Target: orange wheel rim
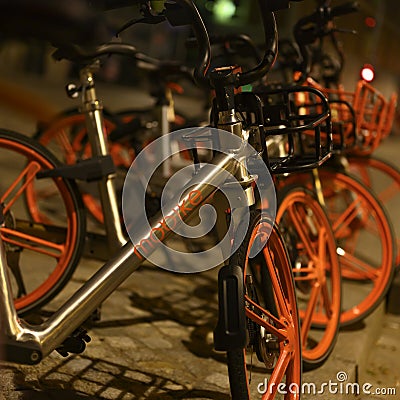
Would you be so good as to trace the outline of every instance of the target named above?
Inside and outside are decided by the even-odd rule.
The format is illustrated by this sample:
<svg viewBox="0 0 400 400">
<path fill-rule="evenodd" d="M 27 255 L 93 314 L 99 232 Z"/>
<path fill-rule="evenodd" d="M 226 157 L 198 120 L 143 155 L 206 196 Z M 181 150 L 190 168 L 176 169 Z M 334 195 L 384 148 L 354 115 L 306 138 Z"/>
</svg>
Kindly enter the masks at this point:
<svg viewBox="0 0 400 400">
<path fill-rule="evenodd" d="M 378 304 L 388 287 L 392 274 L 394 252 L 393 243 L 393 234 L 385 213 L 373 194 L 348 175 L 321 169 L 320 175 L 321 181 L 325 183 L 327 187 L 334 187 L 339 200 L 346 195 L 350 199 L 347 203 L 347 208 L 341 213 L 333 212 L 328 201 L 328 214 L 330 218 L 335 236 L 338 241 L 338 252 L 343 276 L 356 277 L 360 279 L 361 275 L 372 287 L 364 297 L 341 313 L 341 323 L 347 324 L 366 315 Z M 362 233 L 371 235 L 374 239 L 374 246 L 379 248 L 379 259 L 374 265 L 361 255 L 357 253 L 357 245 L 362 244 Z M 357 219 L 360 212 L 367 215 L 369 219 L 367 224 L 359 225 Z M 348 237 L 343 239 L 342 234 L 348 228 L 353 233 Z M 346 289 L 344 292 L 346 300 Z"/>
<path fill-rule="evenodd" d="M 299 303 L 299 314 L 301 322 L 301 337 L 303 358 L 308 361 L 317 361 L 324 358 L 329 351 L 336 337 L 341 308 L 341 285 L 340 268 L 336 252 L 336 243 L 330 228 L 330 224 L 318 202 L 304 191 L 291 191 L 283 200 L 279 207 L 276 218 L 278 225 L 282 224 L 290 229 L 292 233 L 292 240 L 296 241 L 297 257 L 299 261 L 295 263 L 294 274 L 296 285 L 305 294 Z M 311 329 L 313 325 L 324 326 L 324 330 L 315 337 Z"/>
<path fill-rule="evenodd" d="M 267 269 L 270 276 L 276 304 L 278 312 L 278 316 L 271 315 L 271 312 L 265 309 L 246 294 L 245 299 L 248 306 L 246 308 L 246 316 L 251 320 L 264 329 L 278 338 L 279 346 L 279 354 L 278 359 L 269 379 L 268 383 L 272 389 L 267 391 L 262 397 L 262 399 L 271 399 L 275 398 L 277 385 L 285 378 L 287 386 L 291 383 L 300 383 L 301 375 L 301 350 L 299 342 L 299 332 L 297 308 L 291 272 L 285 249 L 280 238 L 274 230 L 273 230 L 263 251 L 263 258 Z M 244 271 L 244 276 L 248 275 L 250 249 L 257 239 L 259 235 L 263 235 L 263 225 L 268 225 L 267 231 L 270 232 L 270 223 L 262 222 L 259 226 L 259 230 L 254 230 L 250 238 Z M 287 398 L 293 400 L 300 398 L 298 393 L 290 393 Z M 259 316 L 264 314 L 264 318 Z"/>
<path fill-rule="evenodd" d="M 64 242 L 56 245 L 51 242 L 46 243 L 32 236 L 22 234 L 6 228 L 0 229 L 4 243 L 17 244 L 21 245 L 22 241 L 30 240 L 36 246 L 44 245 L 43 249 L 34 249 L 40 253 L 57 259 L 57 264 L 45 281 L 32 291 L 24 296 L 15 300 L 16 309 L 19 310 L 31 304 L 39 299 L 52 289 L 52 288 L 65 272 L 73 253 L 76 245 L 78 222 L 73 200 L 65 188 L 64 182 L 58 178 L 53 180 L 64 201 L 67 217 L 66 235 Z M 36 163 L 42 170 L 46 169 L 53 168 L 52 164 L 39 154 L 32 152 L 23 145 L 15 141 L 10 141 L 6 139 L 0 139 L 0 146 L 17 152 L 27 158 L 28 162 L 28 169 L 30 164 Z M 32 202 L 36 195 L 32 184 L 28 182 L 25 186 L 25 194 Z M 24 244 L 25 248 L 33 247 L 28 244 Z M 26 179 L 26 175 L 19 179 Z M 2 194 L 2 202 L 4 199 L 4 194 Z"/>
</svg>

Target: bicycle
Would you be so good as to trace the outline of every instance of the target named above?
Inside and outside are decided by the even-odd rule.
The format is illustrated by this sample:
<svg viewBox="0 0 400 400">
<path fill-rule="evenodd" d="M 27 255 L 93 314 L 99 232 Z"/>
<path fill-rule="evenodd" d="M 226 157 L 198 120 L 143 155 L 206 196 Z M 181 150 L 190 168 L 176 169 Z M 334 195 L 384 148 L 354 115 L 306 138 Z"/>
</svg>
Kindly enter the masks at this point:
<svg viewBox="0 0 400 400">
<path fill-rule="evenodd" d="M 128 57 L 149 75 L 149 79 L 156 89 L 152 93 L 154 100 L 154 106 L 138 109 L 128 109 L 113 113 L 103 108 L 104 124 L 110 153 L 119 174 L 118 191 L 122 185 L 124 176 L 135 157 L 146 144 L 158 137 L 179 128 L 197 125 L 174 108 L 172 91 L 182 91 L 176 81 L 180 79 L 193 80 L 188 68 L 176 62 L 161 61 L 147 56 L 137 50 L 134 46 L 126 44 L 122 46 L 111 43 L 98 48 L 91 54 L 80 54 L 77 48 L 73 49 L 57 50 L 52 57 L 57 60 L 67 59 L 80 66 L 80 85 L 68 84 L 66 88 L 68 97 L 75 98 L 81 96 L 84 103 L 84 96 L 90 81 L 90 89 L 95 94 L 95 73 L 99 68 L 99 64 L 102 58 L 117 54 Z M 74 164 L 79 161 L 91 157 L 91 151 L 88 141 L 88 137 L 84 111 L 74 108 L 62 112 L 52 121 L 41 127 L 34 133 L 33 137 L 53 152 L 63 163 Z M 83 201 L 91 216 L 100 223 L 104 224 L 104 217 L 100 202 L 95 196 L 90 186 L 84 188 Z M 165 162 L 163 166 L 165 177 L 171 176 L 172 164 Z M 149 194 L 149 198 L 154 198 L 158 196 L 154 192 Z M 28 203 L 29 209 L 34 209 L 36 204 Z"/>
<path fill-rule="evenodd" d="M 311 208 L 308 208 L 308 213 L 314 213 L 318 214 L 319 223 L 314 222 L 313 232 L 317 225 L 323 228 L 326 233 L 325 241 L 331 244 L 328 247 L 330 253 L 331 271 L 330 275 L 334 277 L 330 295 L 334 300 L 332 309 L 326 311 L 329 322 L 329 329 L 326 329 L 326 335 L 322 335 L 324 345 L 320 345 L 321 340 L 315 337 L 321 337 L 321 328 L 317 334 L 308 327 L 303 331 L 303 362 L 307 368 L 314 368 L 322 364 L 327 358 L 332 350 L 337 335 L 338 319 L 341 301 L 340 300 L 340 279 L 338 274 L 339 268 L 336 258 L 333 251 L 334 247 L 334 240 L 330 233 L 330 228 L 327 219 L 321 219 L 321 215 L 325 214 L 316 205 L 310 194 L 303 194 L 303 200 L 306 205 L 307 201 L 311 204 Z M 86 131 L 82 128 L 74 137 L 78 139 L 72 141 L 72 147 L 68 145 L 69 141 L 67 137 L 63 140 L 58 140 L 65 135 L 63 126 L 69 127 L 74 119 L 82 120 L 83 114 L 77 114 L 71 119 L 68 117 L 62 118 L 42 134 L 42 136 L 38 138 L 48 144 L 51 139 L 55 138 L 65 150 L 67 157 L 70 153 L 70 161 L 74 162 Z M 111 45 L 107 46 L 103 45 L 98 51 L 94 52 L 89 56 L 79 54 L 79 49 L 73 53 L 71 48 L 68 52 L 69 56 L 74 59 L 87 59 L 91 61 L 98 58 L 102 54 L 108 54 L 123 50 L 125 55 L 132 55 L 134 59 L 146 60 L 145 56 L 141 54 L 137 54 L 135 50 L 132 46 L 126 46 L 122 48 Z M 232 36 L 218 38 L 218 42 L 229 43 L 229 47 L 232 49 L 231 40 L 242 42 L 245 38 L 246 44 L 251 39 L 247 38 Z M 325 267 L 322 262 L 316 264 L 316 270 L 321 270 Z M 321 117 L 321 121 L 328 116 L 328 110 L 325 106 L 325 114 Z M 314 276 L 309 279 L 310 285 L 315 285 Z M 331 279 L 322 277 L 326 273 L 322 271 L 319 275 L 321 279 Z M 303 301 L 303 308 L 307 308 L 307 301 Z M 86 76 L 87 71 L 84 67 L 82 76 Z M 109 135 L 112 141 L 112 136 L 115 136 L 116 130 Z M 62 51 L 58 51 L 58 58 L 62 57 Z M 312 308 L 308 310 L 310 322 L 310 315 L 312 315 Z M 156 64 L 165 65 L 170 65 L 164 62 Z M 294 166 L 291 172 L 296 172 Z M 178 66 L 173 69 L 178 71 Z M 311 347 L 313 351 L 306 349 Z M 270 114 L 272 110 L 266 112 Z M 133 135 L 129 131 L 128 135 Z M 84 152 L 88 155 L 88 150 Z M 303 235 L 302 240 L 306 240 Z M 316 115 L 312 118 L 317 119 Z M 85 89 L 81 91 L 85 93 Z"/>
<path fill-rule="evenodd" d="M 393 274 L 393 233 L 388 216 L 375 196 L 360 182 L 337 169 L 334 161 L 330 170 L 328 161 L 322 169 L 314 170 L 313 174 L 293 175 L 286 177 L 279 177 L 277 181 L 278 193 L 280 189 L 284 190 L 288 186 L 306 187 L 315 191 L 320 202 L 327 211 L 338 244 L 337 249 L 342 268 L 342 274 L 345 285 L 341 326 L 349 325 L 361 320 L 371 313 L 382 301 L 390 285 Z M 256 94 L 262 98 L 268 119 L 265 123 L 276 127 L 289 126 L 292 120 L 298 118 L 299 113 L 295 110 L 300 110 L 303 118 L 322 108 L 323 100 L 316 104 L 311 97 L 310 90 L 302 89 L 292 84 L 282 85 L 260 85 L 254 89 Z M 342 100 L 332 100 L 328 103 L 335 117 L 346 115 L 346 120 L 334 120 L 333 132 L 336 137 L 335 145 L 341 148 L 345 139 L 351 138 L 354 142 L 355 130 L 354 113 L 349 103 Z M 301 20 L 295 29 L 301 32 L 303 24 L 309 29 L 306 36 L 308 41 L 315 34 L 314 29 L 310 27 L 310 23 L 319 24 L 324 18 L 354 11 L 353 4 L 335 7 L 330 13 L 319 9 L 313 14 Z M 364 281 L 364 287 L 357 299 L 352 295 L 353 287 L 352 280 Z M 365 251 L 365 244 L 368 240 L 376 246 L 375 256 L 369 259 Z M 277 139 L 278 155 L 281 150 L 290 158 L 291 154 L 290 143 L 280 143 Z M 281 98 L 275 99 L 281 94 L 276 87 L 287 94 Z M 271 112 L 271 105 L 276 108 Z M 315 31 L 320 32 L 318 26 Z M 279 134 L 278 128 L 275 134 Z"/>
<path fill-rule="evenodd" d="M 311 52 L 313 56 L 307 56 L 306 45 L 300 34 L 298 38 L 300 48 L 304 57 L 309 59 L 303 63 L 309 65 L 305 70 L 311 70 L 311 64 L 319 66 L 324 86 L 316 82 L 313 78 L 307 77 L 307 85 L 317 88 L 326 94 L 334 108 L 334 118 L 348 134 L 343 134 L 341 165 L 344 169 L 361 180 L 364 184 L 373 190 L 390 215 L 395 215 L 396 196 L 399 192 L 400 174 L 398 168 L 384 160 L 374 157 L 373 153 L 390 133 L 397 103 L 397 96 L 394 92 L 388 99 L 370 84 L 362 80 L 358 82 L 354 92 L 345 91 L 340 81 L 345 61 L 345 55 L 337 39 L 336 32 L 342 32 L 334 26 L 328 27 L 336 16 L 344 12 L 354 12 L 358 10 L 355 4 L 349 4 L 348 8 L 339 5 L 339 14 L 336 10 L 338 6 L 331 8 L 329 2 L 323 2 L 325 19 L 320 17 L 319 26 L 314 28 L 314 32 L 309 31 L 308 41 L 319 40 L 320 42 Z M 336 54 L 336 58 L 324 51 L 324 36 L 328 37 Z M 396 235 L 396 246 L 399 250 L 399 227 L 395 223 L 394 228 Z M 400 253 L 397 249 L 396 266 L 400 263 Z M 315 18 L 315 16 L 305 17 L 305 20 Z M 303 71 L 303 75 L 307 76 L 307 71 Z"/>
<path fill-rule="evenodd" d="M 285 176 L 293 177 L 293 181 L 301 180 L 304 171 L 318 168 L 330 159 L 331 154 L 332 136 L 329 104 L 320 91 L 299 86 L 278 85 L 274 87 L 257 86 L 253 91 L 262 101 L 265 118 L 262 122 L 266 129 L 268 156 L 272 166 L 278 197 L 277 223 L 286 243 L 292 263 L 301 322 L 303 364 L 305 369 L 312 369 L 322 365 L 334 348 L 338 332 L 342 300 L 340 264 L 336 252 L 336 243 L 329 220 L 314 193 L 298 185 L 286 184 Z M 297 108 L 293 100 L 299 95 L 308 95 L 312 101 Z M 291 135 L 285 136 L 288 131 Z"/>
<path fill-rule="evenodd" d="M 364 184 L 346 173 L 339 163 L 334 162 L 339 157 L 335 155 L 331 162 L 326 163 L 314 176 L 304 174 L 302 184 L 311 189 L 316 189 L 321 202 L 326 208 L 338 245 L 337 251 L 340 259 L 344 281 L 343 300 L 343 310 L 341 318 L 341 325 L 345 326 L 361 320 L 371 313 L 383 299 L 390 285 L 393 274 L 394 255 L 395 251 L 393 242 L 394 234 L 388 216 L 379 201 Z M 294 29 L 295 36 L 303 58 L 299 68 L 304 80 L 307 76 L 307 72 L 311 70 L 311 58 L 308 47 L 328 34 L 332 36 L 335 29 L 329 24 L 335 16 L 356 11 L 352 3 L 330 8 L 330 2 L 324 2 L 314 13 L 299 20 Z M 349 148 L 355 144 L 356 124 L 351 105 L 339 96 L 330 101 L 334 119 L 333 124 L 338 150 L 345 146 Z M 356 280 L 364 282 L 364 294 L 357 299 L 351 299 L 350 293 Z M 366 243 L 374 243 L 376 251 L 374 255 L 366 254 Z M 307 96 L 293 100 L 301 107 L 303 103 L 307 105 Z M 289 176 L 285 181 L 295 183 L 293 178 Z M 321 85 L 316 86 L 321 91 Z M 322 89 L 325 94 L 327 89 Z"/>
<path fill-rule="evenodd" d="M 220 316 L 215 341 L 227 351 L 232 397 L 239 398 L 260 397 L 257 392 L 249 392 L 243 355 L 247 344 L 247 331 L 252 327 L 252 347 L 259 350 L 262 364 L 273 370 L 270 382 L 279 384 L 285 374 L 287 383 L 301 384 L 301 357 L 298 318 L 292 272 L 283 241 L 265 214 L 251 211 L 247 245 L 252 247 L 257 237 L 268 256 L 260 279 L 265 286 L 259 299 L 253 295 L 256 289 L 247 278 L 245 295 L 243 269 L 232 261 L 229 266 L 221 268 L 219 283 L 220 305 Z M 171 229 L 159 229 L 166 226 L 160 212 L 153 218 L 149 229 L 143 228 L 136 242 L 127 242 L 57 311 L 40 325 L 32 326 L 17 316 L 7 270 L 7 264 L 2 237 L 0 241 L 0 319 L 3 332 L 4 357 L 13 362 L 35 364 L 56 348 L 61 354 L 82 352 L 88 339 L 86 331 L 80 328 L 100 304 L 129 276 L 133 273 L 151 252 L 144 249 L 142 245 L 157 232 L 165 240 L 171 233 Z M 247 172 L 242 163 L 246 157 L 251 161 L 259 156 L 256 151 L 249 156 L 241 152 L 243 141 L 238 145 L 231 144 L 234 148 L 226 154 L 216 154 L 211 163 L 220 167 L 210 172 L 207 168 L 199 168 L 194 178 L 189 181 L 183 194 L 163 215 L 173 215 L 180 206 L 186 210 L 181 216 L 183 222 L 190 218 L 198 209 L 226 180 L 226 176 L 219 171 L 226 171 L 237 177 L 245 189 L 246 201 L 237 208 L 247 208 L 253 204 L 251 193 L 254 180 Z M 218 106 L 213 116 L 218 119 L 217 128 L 241 134 L 241 123 L 231 118 L 235 109 L 233 89 L 262 76 L 268 71 L 275 58 L 276 29 L 273 14 L 274 7 L 269 8 L 266 2 L 260 1 L 266 40 L 266 54 L 261 64 L 252 70 L 242 74 L 232 73 L 230 68 L 216 70 L 212 78 L 214 86 L 218 86 L 216 97 Z M 108 205 L 112 211 L 104 216 L 114 223 L 106 227 L 115 234 L 110 243 L 118 248 L 124 240 L 120 231 L 115 196 L 108 174 L 111 165 L 104 139 L 95 133 L 102 132 L 100 108 L 87 107 L 86 111 L 98 123 L 92 133 L 89 129 L 89 140 L 93 143 L 94 166 L 91 160 L 84 161 L 84 177 L 92 179 L 103 175 L 100 187 L 103 206 Z M 194 71 L 195 78 L 200 82 L 208 69 L 209 52 L 208 37 L 201 18 L 192 2 L 188 0 L 178 0 L 178 4 L 187 12 L 199 43 L 198 67 Z M 75 177 L 78 170 L 75 165 L 43 170 L 40 178 L 53 178 L 57 181 L 62 181 L 69 177 Z M 260 137 L 261 153 L 265 146 L 264 129 L 249 129 L 251 140 Z M 275 398 L 277 384 L 271 390 L 264 398 Z M 272 366 L 266 350 L 273 350 L 275 362 Z M 89 105 L 94 101 L 89 90 L 86 94 Z M 298 393 L 291 393 L 287 398 L 295 399 L 299 397 Z M 264 303 L 266 292 L 273 304 Z M 270 234 L 269 245 L 265 248 L 265 239 Z M 268 311 L 267 305 L 274 308 L 274 312 Z M 272 338 L 274 343 L 273 349 L 269 348 Z M 227 304 L 222 300 L 229 298 L 231 302 Z M 283 2 L 280 6 L 284 8 L 288 5 Z M 172 17 L 166 13 L 163 17 Z"/>
</svg>

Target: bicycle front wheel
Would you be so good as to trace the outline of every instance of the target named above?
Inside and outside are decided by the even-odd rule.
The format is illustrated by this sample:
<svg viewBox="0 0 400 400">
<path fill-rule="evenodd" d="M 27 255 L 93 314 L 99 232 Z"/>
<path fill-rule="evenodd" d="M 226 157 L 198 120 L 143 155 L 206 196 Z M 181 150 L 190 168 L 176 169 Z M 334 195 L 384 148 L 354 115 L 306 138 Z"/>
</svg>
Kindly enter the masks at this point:
<svg viewBox="0 0 400 400">
<path fill-rule="evenodd" d="M 298 302 L 298 306 L 301 323 L 302 355 L 305 369 L 313 369 L 323 364 L 333 350 L 337 336 L 341 311 L 341 274 L 339 261 L 336 251 L 336 242 L 327 216 L 322 207 L 311 191 L 298 187 L 290 187 L 278 194 L 279 204 L 276 220 L 280 231 L 287 245 L 292 263 Z"/>
<path fill-rule="evenodd" d="M 82 254 L 85 237 L 85 217 L 81 198 L 75 183 L 58 177 L 39 179 L 38 173 L 53 169 L 60 165 L 54 156 L 32 139 L 14 132 L 0 130 L 0 162 L 4 172 L 0 186 L 0 201 L 4 207 L 5 223 L 0 229 L 0 233 L 6 249 L 6 255 L 11 277 L 16 308 L 19 313 L 25 313 L 42 306 L 51 300 L 64 286 L 70 278 Z M 31 198 L 35 207 L 31 210 L 37 218 L 33 219 L 31 213 L 26 210 L 25 203 L 27 198 Z M 43 193 L 42 197 L 37 197 L 37 193 Z"/>
<path fill-rule="evenodd" d="M 260 212 L 252 213 L 250 225 L 245 239 L 231 259 L 230 264 L 242 266 L 245 282 L 246 291 L 245 298 L 245 309 L 249 341 L 247 347 L 228 351 L 227 355 L 228 369 L 232 399 L 272 399 L 279 398 L 278 385 L 285 382 L 286 393 L 284 399 L 289 400 L 300 399 L 299 390 L 301 383 L 302 366 L 299 323 L 292 271 L 285 245 L 277 229 L 273 227 L 270 220 L 261 216 Z M 252 249 L 262 247 L 262 251 L 252 258 L 250 256 Z M 267 242 L 268 232 L 272 233 Z"/>
</svg>

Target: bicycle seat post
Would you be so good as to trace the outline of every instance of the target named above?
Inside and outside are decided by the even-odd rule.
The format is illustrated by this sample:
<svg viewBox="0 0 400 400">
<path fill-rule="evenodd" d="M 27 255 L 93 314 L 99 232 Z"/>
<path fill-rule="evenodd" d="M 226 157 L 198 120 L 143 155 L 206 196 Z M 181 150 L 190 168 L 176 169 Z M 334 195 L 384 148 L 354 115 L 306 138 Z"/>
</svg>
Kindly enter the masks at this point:
<svg viewBox="0 0 400 400">
<path fill-rule="evenodd" d="M 96 64 L 92 64 L 81 69 L 80 74 L 80 79 L 82 87 L 82 105 L 85 116 L 87 130 L 93 157 L 109 155 L 106 137 L 105 136 L 103 115 L 102 111 L 103 107 L 96 93 L 93 74 L 93 70 Z M 111 252 L 116 250 L 126 243 L 121 227 L 120 217 L 116 195 L 114 184 L 114 175 L 107 175 L 98 182 L 99 193 L 104 214 L 104 223 Z"/>
<path fill-rule="evenodd" d="M 171 131 L 171 124 L 174 120 L 174 107 L 173 103 L 172 92 L 165 82 L 159 82 L 161 88 L 156 95 L 157 100 L 156 104 L 157 116 L 160 122 L 161 132 L 160 132 L 162 136 L 169 134 Z M 171 176 L 172 169 L 171 160 L 168 158 L 171 151 L 171 144 L 169 139 L 167 140 L 163 140 L 162 145 L 162 152 L 163 150 L 162 158 L 164 161 L 162 165 L 162 172 L 163 176 L 167 178 Z"/>
</svg>

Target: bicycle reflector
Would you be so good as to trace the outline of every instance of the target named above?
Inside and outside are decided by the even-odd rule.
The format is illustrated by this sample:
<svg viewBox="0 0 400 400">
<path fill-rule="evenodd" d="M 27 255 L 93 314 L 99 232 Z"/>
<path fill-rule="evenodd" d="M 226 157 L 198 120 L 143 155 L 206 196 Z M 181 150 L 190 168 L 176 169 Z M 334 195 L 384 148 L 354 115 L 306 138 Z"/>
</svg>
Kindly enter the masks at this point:
<svg viewBox="0 0 400 400">
<path fill-rule="evenodd" d="M 364 64 L 364 65 L 361 70 L 360 74 L 362 79 L 366 81 L 367 82 L 372 82 L 375 77 L 375 72 L 374 67 L 370 64 Z"/>
</svg>

